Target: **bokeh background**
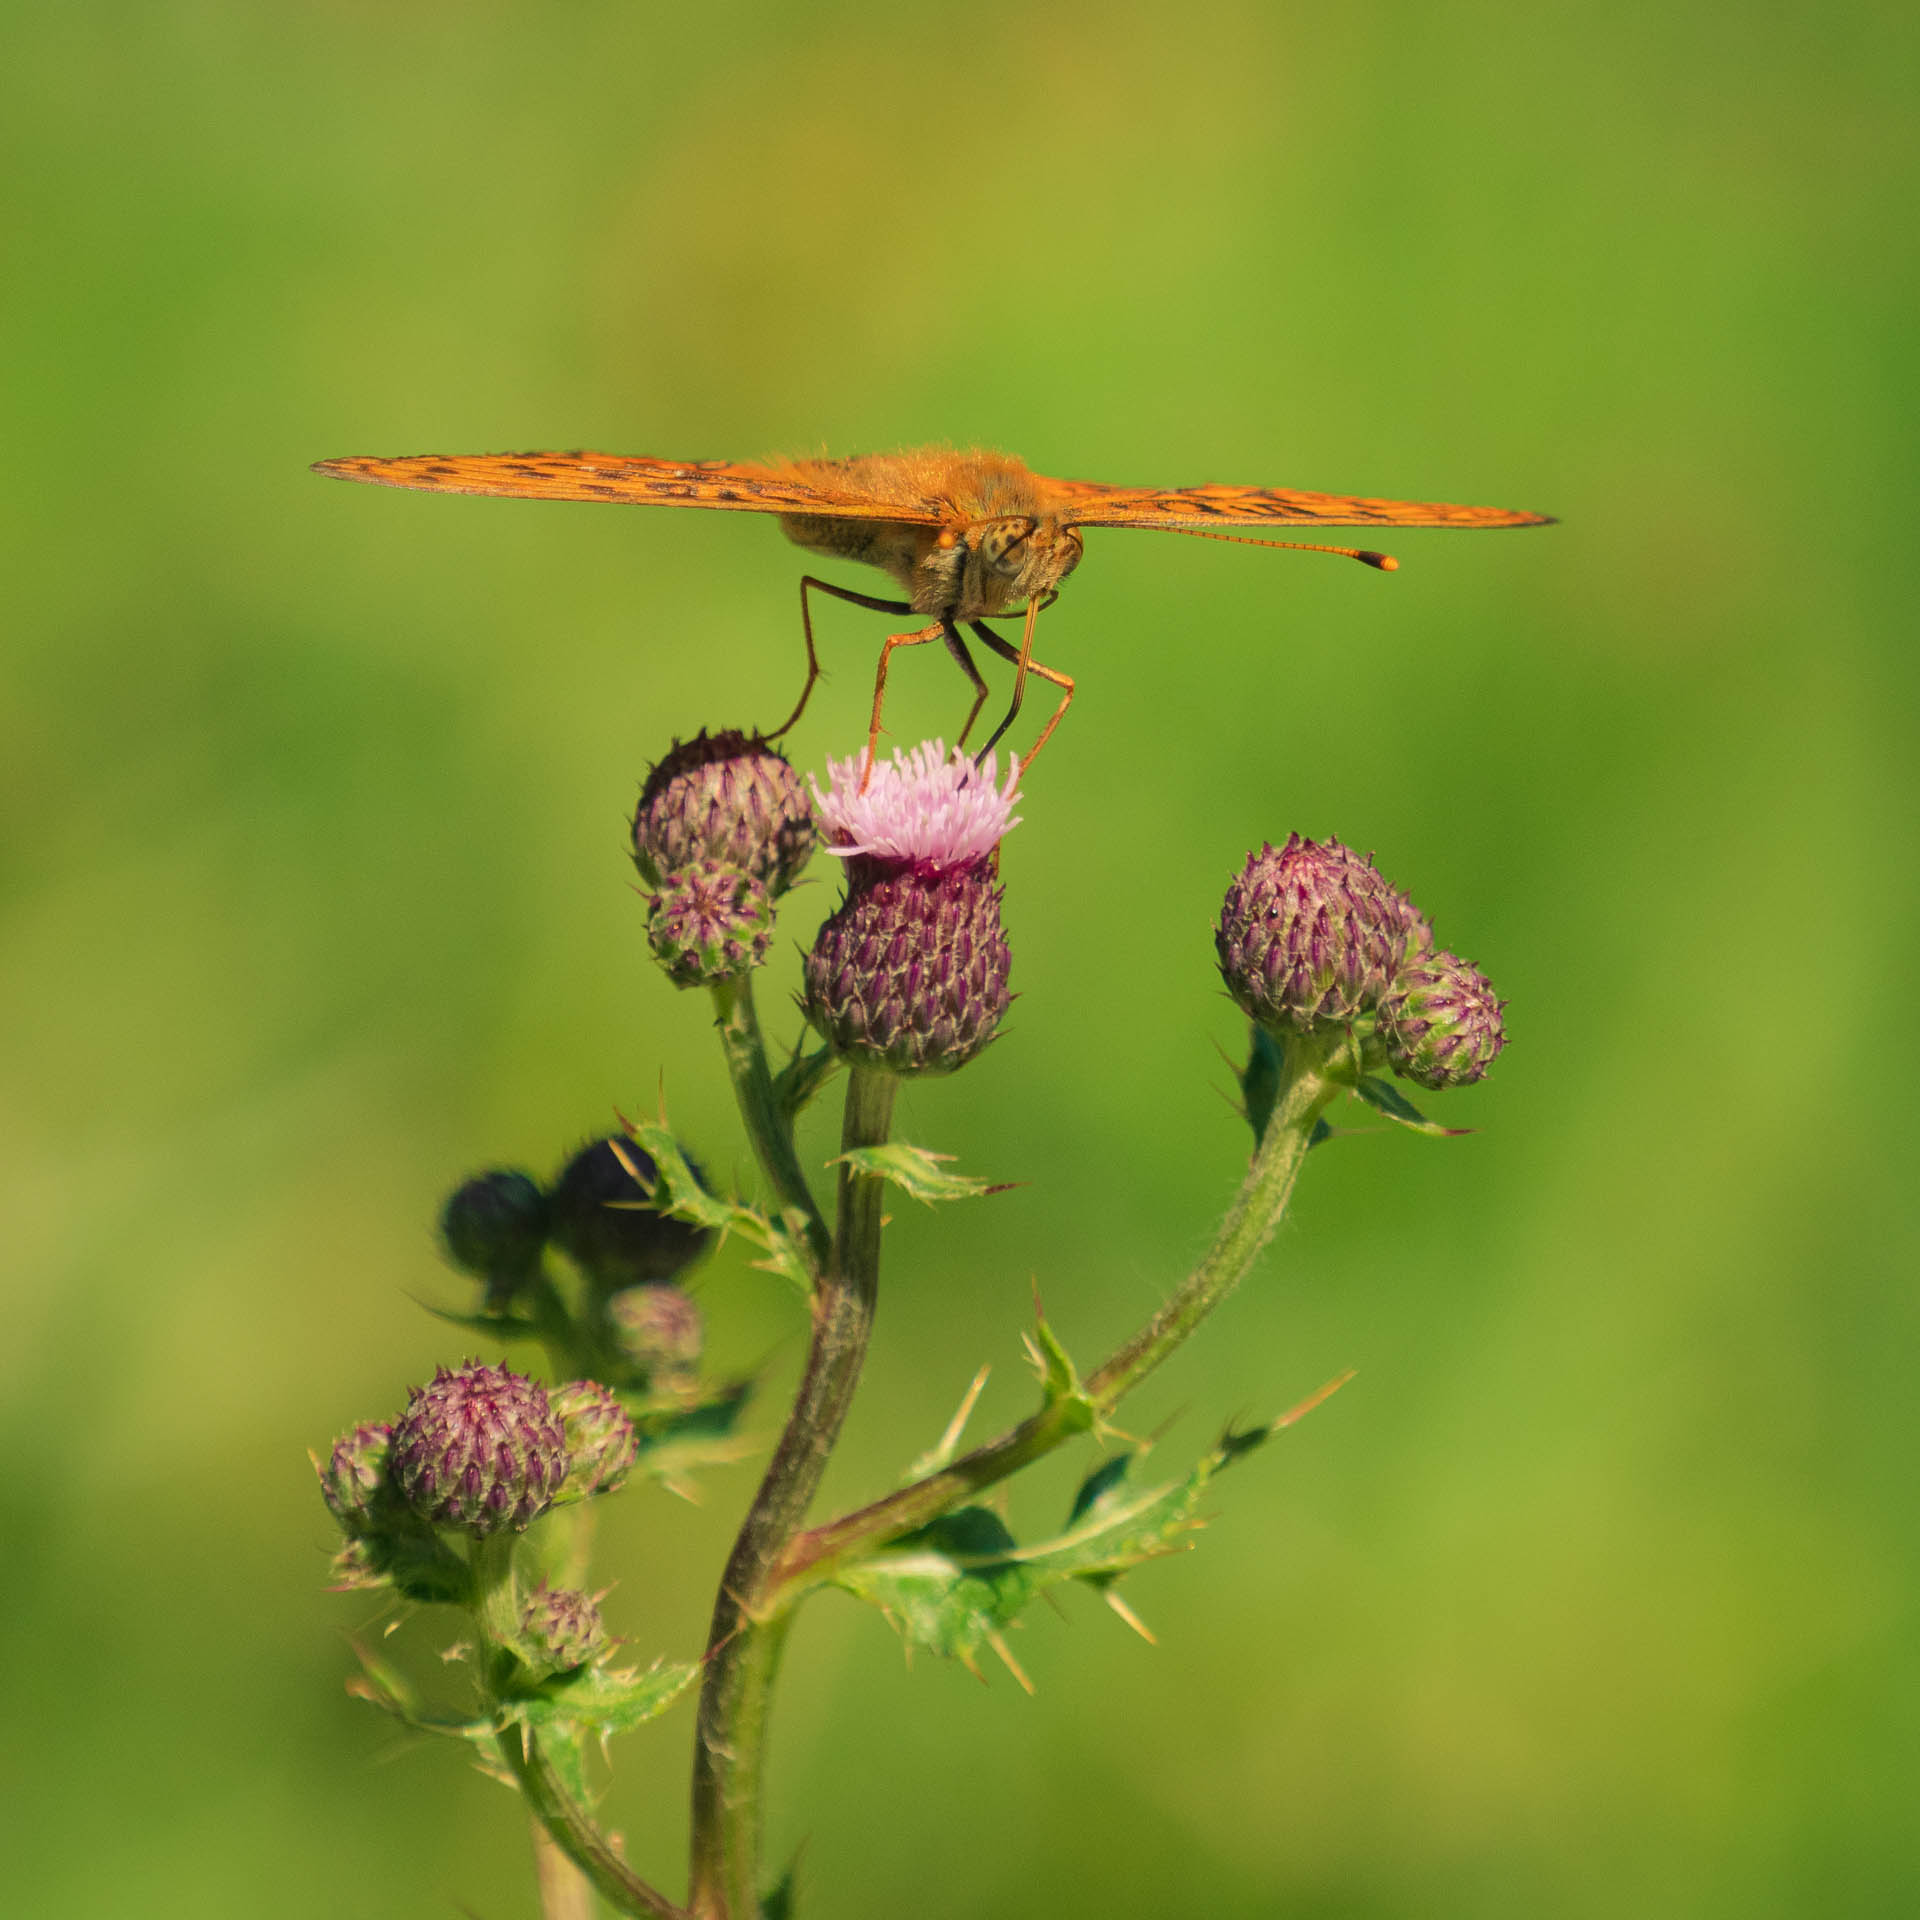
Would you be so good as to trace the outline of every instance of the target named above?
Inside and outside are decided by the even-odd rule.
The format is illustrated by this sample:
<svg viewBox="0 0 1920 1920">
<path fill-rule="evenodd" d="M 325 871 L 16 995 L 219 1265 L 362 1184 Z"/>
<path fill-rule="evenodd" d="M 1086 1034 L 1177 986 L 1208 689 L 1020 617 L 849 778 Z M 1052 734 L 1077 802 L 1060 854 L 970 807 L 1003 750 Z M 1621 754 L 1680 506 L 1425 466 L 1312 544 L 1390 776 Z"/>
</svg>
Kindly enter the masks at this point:
<svg viewBox="0 0 1920 1920">
<path fill-rule="evenodd" d="M 304 1455 L 460 1348 L 417 1304 L 460 1302 L 430 1238 L 439 1195 L 478 1164 L 556 1165 L 575 1141 L 660 1096 L 712 1166 L 750 1180 L 700 1001 L 647 966 L 621 831 L 639 776 L 677 731 L 778 718 L 796 685 L 795 553 L 758 521 L 384 494 L 309 477 L 322 455 L 584 444 L 686 457 L 980 442 L 1076 477 L 1295 485 L 1552 509 L 1551 532 L 1403 538 L 1400 574 L 1148 535 L 1100 535 L 1043 632 L 1083 695 L 1037 774 L 1005 863 L 1020 999 L 1005 1040 L 963 1077 L 907 1094 L 902 1130 L 1019 1189 L 939 1216 L 901 1205 L 871 1373 L 828 1492 L 841 1505 L 888 1485 L 988 1360 L 987 1426 L 1029 1404 L 1016 1344 L 1032 1290 L 1089 1361 L 1143 1317 L 1202 1245 L 1244 1162 L 1208 923 L 1245 848 L 1296 827 L 1368 846 L 1511 998 L 1512 1048 L 1489 1083 L 1446 1102 L 1468 1140 L 1370 1134 L 1321 1153 L 1255 1282 L 1133 1407 L 1167 1468 L 1352 1364 L 1354 1385 L 1221 1488 L 1200 1550 L 1133 1579 L 1155 1650 L 1082 1595 L 1017 1640 L 1039 1697 L 902 1657 L 882 1620 L 828 1595 L 797 1634 L 776 1723 L 772 1858 L 804 1845 L 805 1911 L 822 1915 L 1836 1916 L 1920 1909 L 1913 1146 L 1903 1071 L 1913 990 L 1913 14 L 1907 7 L 1092 5 L 938 7 L 87 0 L 10 12 L 0 64 L 4 896 L 0 1157 L 4 1204 L 4 1905 L 38 1917 L 533 1915 L 522 1823 L 455 1750 L 409 1746 L 341 1689 L 366 1604 L 319 1590 L 331 1536 Z M 644 1652 L 692 1653 L 751 1468 L 688 1505 L 635 1495 L 606 1524 L 613 1622 Z M 689 1714 L 624 1746 L 610 1815 L 677 1889 Z M 728 1251 L 702 1281 L 723 1362 L 771 1361 L 764 1433 L 801 1351 L 791 1300 Z M 854 743 L 882 621 L 830 608 L 827 685 L 793 744 L 811 764 Z M 958 677 L 929 651 L 899 664 L 899 736 L 952 729 Z M 1063 1462 L 1014 1498 L 1017 1527 L 1055 1519 L 1071 1478 Z M 782 925 L 799 940 L 836 897 L 827 864 Z M 783 1035 L 790 946 L 764 989 Z"/>
</svg>

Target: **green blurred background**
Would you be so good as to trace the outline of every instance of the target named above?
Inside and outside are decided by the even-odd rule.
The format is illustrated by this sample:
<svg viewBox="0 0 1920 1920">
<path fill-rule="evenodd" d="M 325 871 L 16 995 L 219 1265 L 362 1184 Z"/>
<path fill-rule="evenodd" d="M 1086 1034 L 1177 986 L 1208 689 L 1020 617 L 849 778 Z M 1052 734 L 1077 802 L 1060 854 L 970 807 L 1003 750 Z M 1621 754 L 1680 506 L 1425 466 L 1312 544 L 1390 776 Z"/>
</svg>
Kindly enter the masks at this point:
<svg viewBox="0 0 1920 1920">
<path fill-rule="evenodd" d="M 322 455 L 584 444 L 683 457 L 981 442 L 1074 477 L 1279 484 L 1536 507 L 1565 516 L 1549 533 L 1402 538 L 1400 574 L 1144 535 L 1099 534 L 1044 633 L 1083 695 L 1036 776 L 1005 866 L 1020 999 L 1005 1040 L 963 1077 L 906 1094 L 902 1130 L 1019 1189 L 937 1217 L 902 1205 L 870 1377 L 828 1492 L 841 1505 L 885 1486 L 989 1359 L 988 1424 L 1029 1403 L 1016 1345 L 1032 1286 L 1087 1360 L 1148 1312 L 1204 1242 L 1248 1149 L 1216 1048 L 1241 1044 L 1211 965 L 1209 918 L 1247 845 L 1296 827 L 1368 846 L 1511 998 L 1512 1048 L 1489 1083 L 1446 1102 L 1470 1140 L 1367 1136 L 1316 1155 L 1290 1224 L 1253 1283 L 1132 1408 L 1168 1466 L 1352 1364 L 1356 1383 L 1222 1489 L 1200 1550 L 1131 1582 L 1157 1651 L 1085 1597 L 1018 1638 L 1039 1698 L 902 1658 L 883 1621 L 832 1595 L 803 1618 L 776 1722 L 772 1857 L 805 1845 L 806 1912 L 823 1915 L 1612 1916 L 1898 1915 L 1919 1910 L 1912 1142 L 1897 1066 L 1913 989 L 1913 14 L 1906 8 L 1098 5 L 937 7 L 88 0 L 11 12 L 1 52 L 5 899 L 0 1169 L 5 1198 L 5 1906 L 31 1916 L 531 1916 L 524 1829 L 502 1792 L 342 1695 L 361 1601 L 320 1591 L 330 1534 L 304 1455 L 460 1348 L 416 1303 L 460 1299 L 429 1233 L 441 1192 L 477 1164 L 537 1166 L 659 1092 L 710 1165 L 749 1180 L 701 1002 L 648 968 L 621 833 L 638 777 L 677 731 L 778 718 L 796 686 L 795 553 L 757 521 L 383 494 L 309 477 Z M 612 1621 L 645 1652 L 691 1653 L 751 1468 L 689 1508 L 654 1493 L 616 1503 L 605 1530 Z M 623 1747 L 610 1817 L 676 1889 L 690 1718 L 684 1710 Z M 790 1299 L 728 1251 L 703 1282 L 722 1360 L 775 1359 L 763 1431 L 801 1350 Z M 793 743 L 805 763 L 855 742 L 881 621 L 842 607 L 823 622 L 831 679 Z M 929 652 L 899 663 L 899 737 L 955 725 L 958 676 Z M 1014 1499 L 1016 1526 L 1054 1519 L 1071 1480 L 1064 1462 Z M 837 892 L 824 865 L 782 926 L 801 939 Z M 763 991 L 783 1035 L 790 948 Z"/>
</svg>

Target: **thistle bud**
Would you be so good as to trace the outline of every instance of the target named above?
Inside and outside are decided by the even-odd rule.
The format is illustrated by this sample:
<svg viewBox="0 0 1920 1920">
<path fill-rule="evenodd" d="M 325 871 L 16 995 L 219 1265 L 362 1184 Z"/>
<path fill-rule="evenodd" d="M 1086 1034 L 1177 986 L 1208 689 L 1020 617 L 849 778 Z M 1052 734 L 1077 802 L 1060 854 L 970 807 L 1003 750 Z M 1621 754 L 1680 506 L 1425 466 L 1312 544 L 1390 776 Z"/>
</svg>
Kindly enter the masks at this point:
<svg viewBox="0 0 1920 1920">
<path fill-rule="evenodd" d="M 392 1429 L 388 1424 L 361 1424 L 336 1440 L 325 1463 L 314 1457 L 323 1498 L 341 1528 L 350 1536 L 363 1535 L 379 1523 L 377 1509 L 390 1500 L 389 1466 L 392 1447 Z"/>
<path fill-rule="evenodd" d="M 581 1498 L 613 1491 L 623 1484 L 638 1454 L 638 1440 L 631 1420 L 612 1391 L 592 1381 L 580 1380 L 555 1388 L 548 1398 L 552 1413 L 562 1426 L 568 1463 L 566 1495 Z"/>
<path fill-rule="evenodd" d="M 713 862 L 705 862 L 667 874 L 649 904 L 647 926 L 652 949 L 671 979 L 681 987 L 697 987 L 741 975 L 764 963 L 774 919 L 767 888 L 750 874 Z"/>
<path fill-rule="evenodd" d="M 710 1231 L 661 1213 L 616 1154 L 614 1145 L 650 1187 L 655 1172 L 654 1163 L 637 1145 L 621 1136 L 609 1136 L 589 1143 L 573 1156 L 555 1183 L 550 1195 L 552 1239 L 602 1291 L 609 1293 L 640 1284 L 668 1279 L 702 1256 L 712 1238 Z"/>
<path fill-rule="evenodd" d="M 607 1310 L 624 1354 L 648 1376 L 683 1377 L 697 1368 L 703 1349 L 703 1317 L 696 1302 L 680 1289 L 662 1284 L 625 1289 L 609 1301 Z"/>
<path fill-rule="evenodd" d="M 502 1529 L 524 1530 L 551 1502 L 568 1473 L 565 1435 L 542 1386 L 507 1369 L 469 1362 L 454 1370 L 440 1368 L 429 1385 L 415 1389 L 393 1433 L 391 1472 L 400 1494 L 421 1518 L 480 1536 Z"/>
<path fill-rule="evenodd" d="M 1379 1007 L 1380 1030 L 1393 1070 L 1424 1087 L 1438 1091 L 1480 1080 L 1506 1043 L 1502 1009 L 1488 981 L 1473 966 L 1447 951 L 1408 961 Z"/>
<path fill-rule="evenodd" d="M 521 1632 L 526 1651 L 539 1664 L 553 1671 L 564 1672 L 579 1668 L 603 1654 L 611 1644 L 594 1598 L 579 1590 L 549 1587 L 543 1579 L 527 1598 L 522 1613 Z"/>
<path fill-rule="evenodd" d="M 659 887 L 674 873 L 709 861 L 752 876 L 775 899 L 795 882 L 814 850 L 816 835 L 807 794 L 791 764 L 763 739 L 730 730 L 676 743 L 647 777 L 634 817 L 632 847 L 636 866 L 648 885 Z"/>
<path fill-rule="evenodd" d="M 489 1305 L 501 1309 L 535 1271 L 547 1234 L 547 1201 L 537 1182 L 519 1170 L 495 1169 L 470 1178 L 451 1194 L 442 1211 L 439 1231 L 446 1255 L 455 1267 L 487 1283 Z"/>
<path fill-rule="evenodd" d="M 1333 840 L 1320 844 L 1294 833 L 1278 851 L 1269 844 L 1253 855 L 1228 890 L 1215 936 L 1221 973 L 1234 1002 L 1262 1026 L 1309 1031 L 1320 1023 L 1343 1023 L 1374 1007 L 1388 988 L 1409 946 L 1425 925 L 1406 897 L 1384 880 L 1370 862 Z"/>
<path fill-rule="evenodd" d="M 870 767 L 864 756 L 829 763 L 830 792 L 814 794 L 834 852 L 847 861 L 848 892 L 839 910 L 824 924 L 806 961 L 803 1003 L 809 1018 L 840 1054 L 859 1064 L 904 1074 L 948 1072 L 968 1062 L 989 1043 L 1009 1003 L 1010 952 L 1001 923 L 1002 889 L 995 883 L 994 858 L 1000 839 L 1016 822 L 1017 762 L 1000 788 L 991 756 L 983 768 L 934 741 Z"/>
</svg>

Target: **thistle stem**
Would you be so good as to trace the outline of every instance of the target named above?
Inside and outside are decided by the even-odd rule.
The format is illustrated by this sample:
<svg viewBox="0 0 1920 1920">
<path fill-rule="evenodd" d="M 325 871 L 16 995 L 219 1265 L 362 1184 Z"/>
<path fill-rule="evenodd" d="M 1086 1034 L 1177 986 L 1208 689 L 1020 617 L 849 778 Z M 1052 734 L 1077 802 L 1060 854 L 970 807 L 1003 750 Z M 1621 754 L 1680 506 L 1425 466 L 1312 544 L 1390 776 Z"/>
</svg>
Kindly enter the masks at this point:
<svg viewBox="0 0 1920 1920">
<path fill-rule="evenodd" d="M 750 974 L 742 974 L 715 983 L 711 989 L 717 1028 L 739 1108 L 756 1156 L 782 1207 L 803 1215 L 808 1249 L 816 1272 L 825 1266 L 830 1252 L 828 1229 L 797 1156 L 792 1129 L 775 1096 L 764 1043 L 757 1017 Z"/>
<path fill-rule="evenodd" d="M 713 1614 L 698 1712 L 693 1780 L 690 1911 L 699 1920 L 753 1920 L 758 1913 L 759 1850 L 767 1704 L 785 1635 L 786 1615 L 767 1606 L 771 1577 L 811 1501 L 846 1415 L 864 1357 L 876 1303 L 883 1193 L 880 1178 L 856 1173 L 843 1162 L 839 1170 L 836 1231 L 813 1294 L 813 1330 L 807 1362 L 790 1416 L 727 1564 Z M 885 1144 L 898 1081 L 890 1074 L 855 1067 L 850 1075 L 843 1121 L 843 1151 Z"/>
<path fill-rule="evenodd" d="M 1109 1417 L 1124 1396 L 1164 1362 L 1244 1276 L 1279 1224 L 1310 1142 L 1314 1123 L 1340 1088 L 1326 1073 L 1323 1052 L 1310 1040 L 1290 1040 L 1273 1112 L 1241 1188 L 1208 1253 L 1149 1323 L 1083 1382 L 1098 1419 Z M 1056 1401 L 1003 1435 L 940 1470 L 867 1507 L 794 1537 L 776 1568 L 770 1595 L 779 1606 L 789 1606 L 807 1589 L 829 1578 L 840 1563 L 924 1526 L 971 1495 L 1011 1475 L 1085 1430 L 1084 1410 Z"/>
</svg>

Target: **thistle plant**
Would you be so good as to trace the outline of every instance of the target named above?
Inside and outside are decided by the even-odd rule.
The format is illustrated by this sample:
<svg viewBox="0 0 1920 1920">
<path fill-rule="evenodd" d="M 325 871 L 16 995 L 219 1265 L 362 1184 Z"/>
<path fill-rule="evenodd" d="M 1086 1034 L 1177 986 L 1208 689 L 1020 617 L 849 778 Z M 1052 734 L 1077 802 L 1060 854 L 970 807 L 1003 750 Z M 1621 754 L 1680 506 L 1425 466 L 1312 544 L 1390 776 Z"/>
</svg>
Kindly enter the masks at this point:
<svg viewBox="0 0 1920 1920">
<path fill-rule="evenodd" d="M 1327 1113 L 1344 1096 L 1419 1134 L 1444 1135 L 1394 1082 L 1440 1091 L 1482 1078 L 1505 1043 L 1501 1006 L 1481 973 L 1435 943 L 1429 919 L 1365 858 L 1333 839 L 1262 844 L 1228 886 L 1214 936 L 1222 983 L 1251 1024 L 1239 1089 L 1254 1151 L 1209 1248 L 1151 1318 L 1102 1363 L 1084 1371 L 1044 1318 L 1024 1333 L 1036 1379 L 1033 1411 L 996 1439 L 962 1450 L 976 1384 L 938 1442 L 869 1505 L 821 1519 L 810 1510 L 857 1385 L 876 1314 L 887 1187 L 931 1203 L 969 1201 L 995 1189 L 891 1132 L 899 1080 L 958 1072 L 995 1043 L 1012 994 L 1001 842 L 1017 823 L 1018 771 L 927 744 L 885 760 L 829 760 L 824 784 L 805 782 L 765 740 L 729 730 L 675 745 L 644 782 L 631 843 L 648 902 L 637 933 L 676 986 L 704 992 L 760 1181 L 757 1196 L 723 1192 L 660 1117 L 581 1145 L 548 1181 L 511 1167 L 476 1173 L 446 1200 L 439 1223 L 447 1259 L 478 1291 L 448 1313 L 470 1347 L 537 1354 L 529 1372 L 477 1357 L 441 1369 L 387 1420 L 354 1425 L 313 1463 L 341 1540 L 335 1587 L 461 1615 L 470 1703 L 449 1715 L 388 1660 L 367 1655 L 353 1690 L 412 1728 L 452 1738 L 527 1802 L 548 1920 L 582 1920 L 594 1903 L 659 1920 L 750 1920 L 794 1911 L 792 1877 L 770 1886 L 760 1846 L 771 1700 L 790 1623 L 809 1598 L 831 1587 L 881 1609 L 909 1645 L 973 1666 L 994 1655 L 1026 1686 L 1004 1634 L 1041 1593 L 1078 1583 L 1138 1626 L 1119 1582 L 1144 1562 L 1187 1545 L 1213 1481 L 1325 1398 L 1339 1379 L 1276 1419 L 1226 1430 L 1184 1475 L 1141 1485 L 1141 1447 L 1115 1424 L 1121 1404 L 1233 1292 L 1275 1231 L 1309 1151 L 1336 1137 Z M 614 1596 L 590 1585 L 593 1502 L 677 1489 L 744 1456 L 752 1382 L 715 1369 L 694 1289 L 701 1259 L 729 1234 L 792 1285 L 810 1333 L 803 1373 L 717 1584 L 705 1647 L 653 1654 Z M 645 1875 L 596 1820 L 608 1742 L 662 1716 L 695 1695 L 689 1860 L 684 1895 Z M 844 893 L 801 962 L 799 1002 L 808 1030 L 775 1072 L 754 998 L 780 900 L 821 851 L 841 862 Z M 983 1495 L 1072 1442 L 1092 1451 L 1058 1534 L 1019 1542 Z M 840 1147 L 823 1197 L 795 1145 L 798 1116 L 842 1077 Z"/>
</svg>

